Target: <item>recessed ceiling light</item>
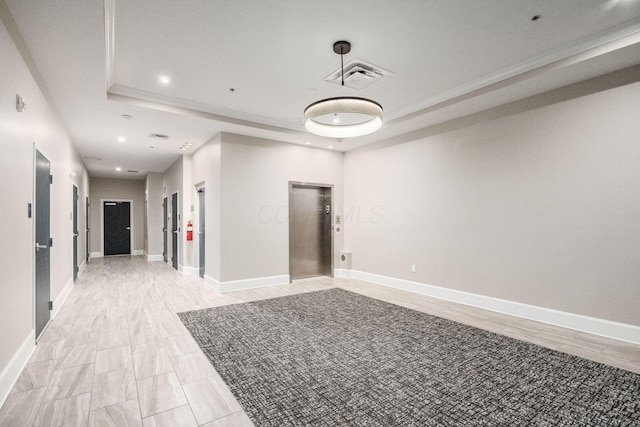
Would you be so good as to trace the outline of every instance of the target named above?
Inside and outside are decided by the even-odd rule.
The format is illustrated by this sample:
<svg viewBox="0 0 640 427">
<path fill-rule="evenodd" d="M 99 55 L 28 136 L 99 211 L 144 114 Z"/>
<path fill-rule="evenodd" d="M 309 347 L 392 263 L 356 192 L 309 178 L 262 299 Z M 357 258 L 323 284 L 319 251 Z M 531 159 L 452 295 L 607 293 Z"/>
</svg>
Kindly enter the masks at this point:
<svg viewBox="0 0 640 427">
<path fill-rule="evenodd" d="M 117 141 L 120 142 L 125 142 L 126 140 L 126 138 L 122 136 L 118 136 L 120 137 L 117 137 Z"/>
<path fill-rule="evenodd" d="M 133 118 L 133 116 L 126 114 L 122 114 L 121 116 L 123 119 L 128 120 L 132 118 Z"/>
<path fill-rule="evenodd" d="M 119 172 L 123 170 L 122 169 L 121 167 L 116 167 L 115 170 Z"/>
<path fill-rule="evenodd" d="M 531 20 L 532 21 L 536 21 L 540 19 L 541 17 L 541 15 L 536 15 L 532 17 Z"/>
<path fill-rule="evenodd" d="M 188 150 L 188 147 L 182 146 L 178 149 L 185 151 Z"/>
<path fill-rule="evenodd" d="M 329 149 L 333 149 L 333 145 L 329 145 L 328 147 Z"/>
<path fill-rule="evenodd" d="M 310 141 L 306 141 L 305 144 L 305 145 L 309 145 L 312 143 Z"/>
<path fill-rule="evenodd" d="M 159 75 L 159 81 L 163 84 L 169 84 L 171 81 L 170 77 L 169 77 L 165 75 L 161 75 L 160 77 Z"/>
</svg>

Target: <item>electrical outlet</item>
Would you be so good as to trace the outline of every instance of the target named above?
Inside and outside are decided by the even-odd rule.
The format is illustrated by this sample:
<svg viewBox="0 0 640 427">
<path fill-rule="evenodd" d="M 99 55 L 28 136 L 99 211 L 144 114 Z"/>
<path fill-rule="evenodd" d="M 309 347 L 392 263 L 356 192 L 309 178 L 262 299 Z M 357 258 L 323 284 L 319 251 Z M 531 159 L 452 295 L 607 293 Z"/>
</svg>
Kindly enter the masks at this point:
<svg viewBox="0 0 640 427">
<path fill-rule="evenodd" d="M 416 272 L 416 266 L 417 265 L 413 264 L 411 266 L 411 272 L 414 273 Z"/>
</svg>

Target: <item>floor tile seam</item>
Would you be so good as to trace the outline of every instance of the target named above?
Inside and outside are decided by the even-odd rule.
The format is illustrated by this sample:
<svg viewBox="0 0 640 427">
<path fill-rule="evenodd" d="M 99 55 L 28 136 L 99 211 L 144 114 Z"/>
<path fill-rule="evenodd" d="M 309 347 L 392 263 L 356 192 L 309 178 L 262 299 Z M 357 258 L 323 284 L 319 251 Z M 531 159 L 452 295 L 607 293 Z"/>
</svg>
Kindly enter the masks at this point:
<svg viewBox="0 0 640 427">
<path fill-rule="evenodd" d="M 189 406 L 192 415 L 196 421 L 196 423 L 199 427 L 200 424 L 197 421 L 194 414 L 192 409 L 189 404 L 187 398 L 187 403 L 179 406 L 164 410 L 153 414 L 149 414 L 148 416 L 141 419 L 144 422 L 145 419 L 147 419 L 155 417 L 159 415 L 173 411 L 184 406 Z M 186 394 L 185 397 L 186 399 Z"/>
<path fill-rule="evenodd" d="M 48 385 L 42 400 L 42 403 L 66 399 L 67 398 L 81 395 L 82 394 L 86 394 L 86 392 L 84 393 L 73 394 L 60 398 L 55 398 L 50 400 L 46 400 L 46 395 L 50 386 L 51 386 L 51 381 L 55 375 L 55 371 L 54 371 Z M 89 388 L 90 389 L 89 393 L 92 395 L 94 376 L 93 374 L 91 377 L 91 384 Z M 88 366 L 92 364 L 86 364 L 84 365 L 76 366 L 68 368 L 64 368 L 57 371 L 59 371 L 76 368 L 84 366 Z M 94 365 L 94 373 L 95 371 L 95 363 Z"/>
<path fill-rule="evenodd" d="M 184 385 L 180 379 L 175 368 L 175 365 L 171 357 L 169 359 L 174 371 L 179 384 L 180 384 L 180 388 L 190 410 L 194 420 L 196 420 L 197 425 L 200 425 L 197 420 L 195 413 L 195 411 L 184 389 Z M 163 339 L 163 345 L 166 347 L 166 344 Z M 174 409 L 176 408 L 171 408 Z M 166 352 L 166 348 L 165 349 Z"/>
<path fill-rule="evenodd" d="M 35 414 L 34 419 L 34 423 L 44 402 L 44 397 L 46 394 L 46 388 L 48 387 L 37 387 L 39 388 L 35 388 L 28 390 L 26 390 L 22 392 L 17 392 L 20 393 L 26 393 L 30 392 L 32 393 L 36 391 L 37 390 L 44 389 L 42 392 L 43 394 L 39 404 L 34 413 Z M 4 408 L 4 404 L 1 408 L 0 406 L 0 412 Z M 7 402 L 5 400 L 5 406 Z"/>
</svg>

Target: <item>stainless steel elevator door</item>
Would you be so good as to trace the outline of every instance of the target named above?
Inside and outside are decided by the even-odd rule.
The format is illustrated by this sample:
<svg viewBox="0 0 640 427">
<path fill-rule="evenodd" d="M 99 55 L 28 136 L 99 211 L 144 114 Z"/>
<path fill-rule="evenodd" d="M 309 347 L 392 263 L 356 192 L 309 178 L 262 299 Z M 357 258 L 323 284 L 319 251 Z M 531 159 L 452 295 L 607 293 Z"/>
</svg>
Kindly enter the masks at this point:
<svg viewBox="0 0 640 427">
<path fill-rule="evenodd" d="M 332 214 L 331 197 L 331 188 L 292 185 L 290 191 L 290 270 L 291 280 L 311 277 L 332 275 L 331 254 L 331 218 Z"/>
</svg>

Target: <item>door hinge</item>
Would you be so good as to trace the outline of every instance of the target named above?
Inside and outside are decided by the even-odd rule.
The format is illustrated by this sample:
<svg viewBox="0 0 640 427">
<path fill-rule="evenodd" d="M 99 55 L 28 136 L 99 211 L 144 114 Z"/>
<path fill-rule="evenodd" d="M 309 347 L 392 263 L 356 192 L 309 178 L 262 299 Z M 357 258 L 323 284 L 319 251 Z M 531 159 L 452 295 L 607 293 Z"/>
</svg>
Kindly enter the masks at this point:
<svg viewBox="0 0 640 427">
<path fill-rule="evenodd" d="M 53 310 L 53 301 L 49 301 L 49 309 L 50 311 Z"/>
<path fill-rule="evenodd" d="M 49 175 L 49 178 L 50 184 L 53 184 L 53 175 Z"/>
<path fill-rule="evenodd" d="M 53 247 L 53 238 L 49 238 L 49 247 Z"/>
</svg>

